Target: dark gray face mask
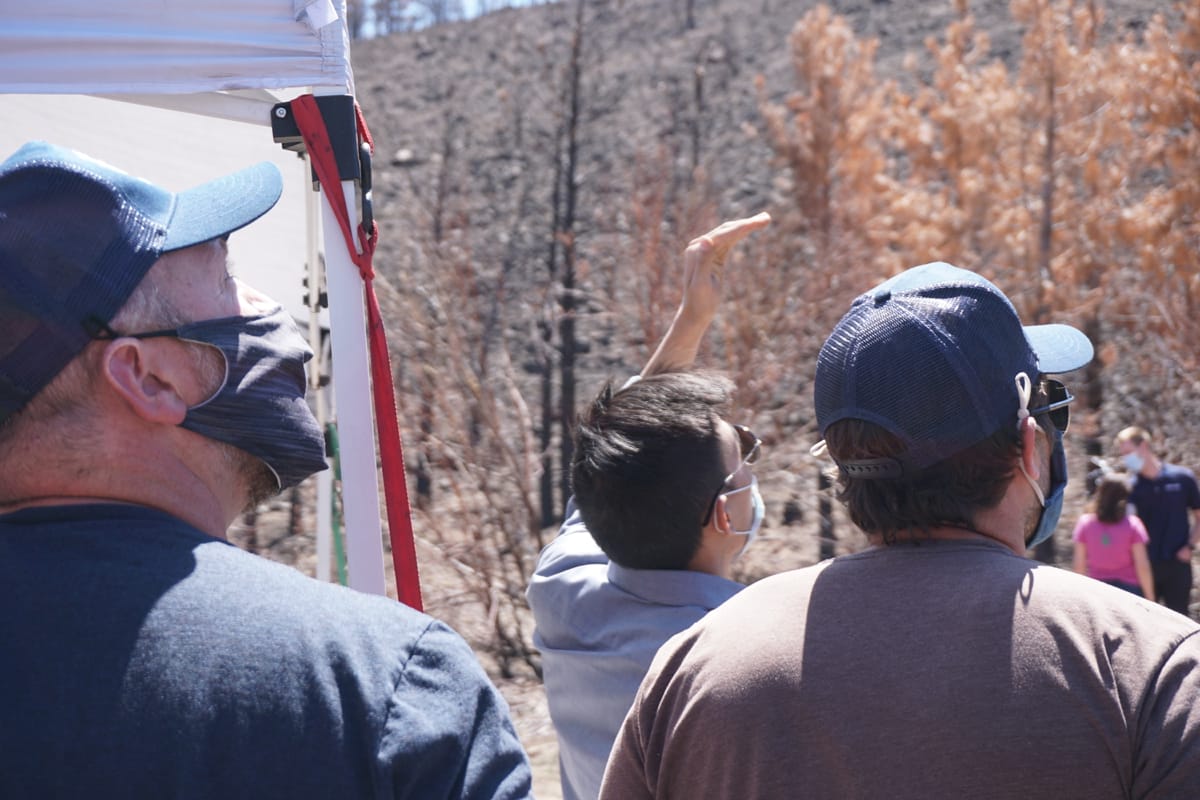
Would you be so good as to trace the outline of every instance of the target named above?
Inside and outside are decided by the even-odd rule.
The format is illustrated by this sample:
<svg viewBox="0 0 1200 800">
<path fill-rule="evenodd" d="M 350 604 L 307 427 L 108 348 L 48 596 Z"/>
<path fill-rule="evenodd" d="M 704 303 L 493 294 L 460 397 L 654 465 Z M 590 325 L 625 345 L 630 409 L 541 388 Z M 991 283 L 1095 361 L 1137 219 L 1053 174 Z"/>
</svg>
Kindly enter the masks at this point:
<svg viewBox="0 0 1200 800">
<path fill-rule="evenodd" d="M 127 335 L 137 338 L 171 337 L 213 346 L 222 352 L 225 363 L 225 377 L 217 391 L 207 400 L 190 408 L 181 424 L 183 428 L 240 449 L 262 460 L 274 473 L 280 490 L 292 487 L 310 475 L 327 468 L 323 432 L 305 400 L 306 384 L 304 365 L 313 355 L 290 315 L 280 307 L 257 316 L 219 318 L 186 324 L 174 329 Z"/>
</svg>

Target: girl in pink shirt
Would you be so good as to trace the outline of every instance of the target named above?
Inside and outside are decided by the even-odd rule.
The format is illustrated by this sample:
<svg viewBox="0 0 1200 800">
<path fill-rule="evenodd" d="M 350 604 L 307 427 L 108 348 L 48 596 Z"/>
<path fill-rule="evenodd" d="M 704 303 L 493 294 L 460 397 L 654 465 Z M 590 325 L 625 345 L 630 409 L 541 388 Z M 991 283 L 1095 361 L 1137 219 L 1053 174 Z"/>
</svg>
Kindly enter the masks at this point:
<svg viewBox="0 0 1200 800">
<path fill-rule="evenodd" d="M 1154 601 L 1153 581 L 1146 548 L 1148 535 L 1142 522 L 1137 516 L 1127 513 L 1129 487 L 1123 475 L 1109 474 L 1101 479 L 1097 488 L 1094 513 L 1083 514 L 1073 532 L 1074 550 L 1074 570 Z"/>
</svg>

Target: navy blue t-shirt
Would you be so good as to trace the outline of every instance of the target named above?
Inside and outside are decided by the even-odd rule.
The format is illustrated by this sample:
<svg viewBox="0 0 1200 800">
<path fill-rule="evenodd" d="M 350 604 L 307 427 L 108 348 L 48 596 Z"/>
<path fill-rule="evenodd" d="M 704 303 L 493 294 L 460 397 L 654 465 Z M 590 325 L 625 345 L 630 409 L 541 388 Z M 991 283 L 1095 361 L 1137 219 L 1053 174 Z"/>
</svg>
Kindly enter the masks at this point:
<svg viewBox="0 0 1200 800">
<path fill-rule="evenodd" d="M 1144 523 L 1149 536 L 1148 553 L 1150 561 L 1174 561 L 1177 551 L 1189 542 L 1190 526 L 1188 509 L 1200 509 L 1200 488 L 1191 470 L 1164 462 L 1156 478 L 1149 479 L 1142 475 L 1137 475 L 1129 500 Z"/>
<path fill-rule="evenodd" d="M 393 601 L 323 584 L 215 539 L 159 511 L 127 505 L 84 505 L 23 510 L 0 519 L 0 798 L 269 798 L 524 798 L 530 794 L 530 772 L 505 705 L 462 638 L 440 623 Z"/>
</svg>

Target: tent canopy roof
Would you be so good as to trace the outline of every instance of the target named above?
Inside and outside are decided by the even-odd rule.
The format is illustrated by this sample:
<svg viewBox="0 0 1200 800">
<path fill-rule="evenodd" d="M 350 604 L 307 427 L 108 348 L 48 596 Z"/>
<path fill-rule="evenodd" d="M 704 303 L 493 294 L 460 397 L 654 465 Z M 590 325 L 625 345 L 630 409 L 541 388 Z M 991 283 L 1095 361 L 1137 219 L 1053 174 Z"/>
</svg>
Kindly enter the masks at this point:
<svg viewBox="0 0 1200 800">
<path fill-rule="evenodd" d="M 354 94 L 348 39 L 344 24 L 344 0 L 110 0 L 103 2 L 80 0 L 37 0 L 9 10 L 0 29 L 0 93 L 173 94 L 243 89 L 275 89 L 306 87 Z"/>
</svg>

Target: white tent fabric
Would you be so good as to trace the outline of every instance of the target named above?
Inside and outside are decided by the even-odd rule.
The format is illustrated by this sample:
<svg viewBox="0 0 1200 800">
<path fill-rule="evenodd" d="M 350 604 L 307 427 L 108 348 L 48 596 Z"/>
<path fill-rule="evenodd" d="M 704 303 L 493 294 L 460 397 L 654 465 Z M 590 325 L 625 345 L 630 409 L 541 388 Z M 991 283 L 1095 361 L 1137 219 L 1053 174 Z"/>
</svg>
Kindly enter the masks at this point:
<svg viewBox="0 0 1200 800">
<path fill-rule="evenodd" d="M 102 94 L 256 124 L 265 146 L 274 147 L 270 130 L 271 98 L 262 90 L 290 90 L 282 94 L 354 95 L 343 0 L 0 0 L 0 94 Z M 380 503 L 370 392 L 362 282 L 332 218 L 327 198 L 321 197 L 321 218 L 329 235 L 325 252 L 333 362 L 333 403 L 344 424 L 340 426 L 344 510 L 350 586 L 366 592 L 385 594 Z M 195 147 L 196 132 L 203 128 L 192 114 L 178 114 L 138 134 L 148 136 L 129 157 L 110 153 L 108 160 L 132 172 L 152 160 L 201 168 L 205 180 L 226 172 L 206 155 L 214 149 L 244 165 L 263 159 L 229 138 Z M 104 110 L 90 111 L 56 123 L 50 111 L 38 125 L 20 105 L 0 96 L 0 132 L 72 146 L 78 128 L 94 127 L 109 114 Z M 303 242 L 305 221 L 298 216 L 293 234 L 280 236 Z M 309 188 L 306 167 L 284 178 Z M 303 259 L 286 266 L 297 281 L 306 267 Z M 129 128 L 109 133 L 113 146 L 121 147 Z M 345 180 L 341 188 L 353 209 L 355 184 Z M 161 181 L 172 188 L 196 182 L 179 176 Z M 105 159 L 99 148 L 76 143 L 79 149 Z M 279 284 L 270 282 L 260 287 L 271 293 Z M 16 148 L 6 146 L 0 159 Z"/>
<path fill-rule="evenodd" d="M 4 0 L 0 5 L 0 93 L 164 93 L 172 94 L 244 89 L 279 89 L 291 87 L 327 87 L 354 94 L 347 32 L 339 20 L 344 18 L 344 3 L 327 0 L 32 0 Z"/>
</svg>

